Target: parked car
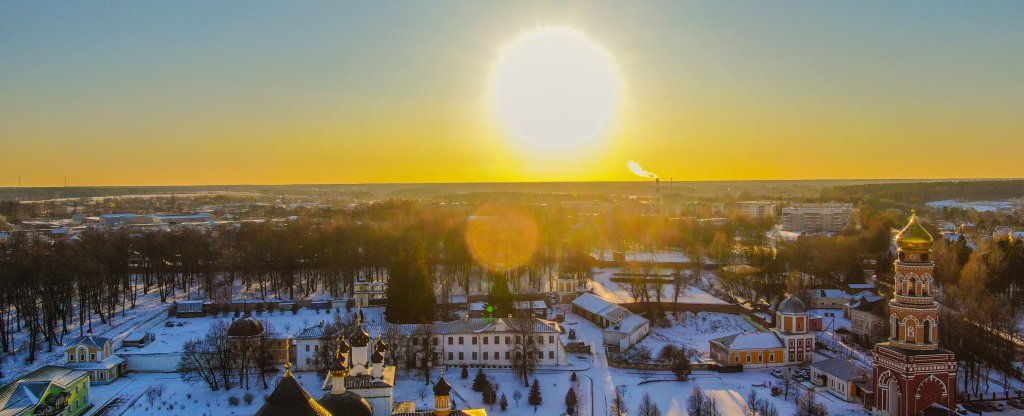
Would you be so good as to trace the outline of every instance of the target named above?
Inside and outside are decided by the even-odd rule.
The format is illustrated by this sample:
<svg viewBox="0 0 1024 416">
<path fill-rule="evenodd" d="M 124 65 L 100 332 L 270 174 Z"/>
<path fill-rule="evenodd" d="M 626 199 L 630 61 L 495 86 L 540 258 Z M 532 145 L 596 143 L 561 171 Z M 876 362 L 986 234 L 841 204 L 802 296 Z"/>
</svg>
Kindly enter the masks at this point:
<svg viewBox="0 0 1024 416">
<path fill-rule="evenodd" d="M 783 373 L 781 369 L 776 368 L 771 371 L 771 375 L 775 377 L 780 379 L 783 378 Z"/>
<path fill-rule="evenodd" d="M 1005 411 L 1006 409 L 1006 404 L 1002 402 L 995 402 L 993 406 L 995 407 L 996 411 Z"/>
</svg>

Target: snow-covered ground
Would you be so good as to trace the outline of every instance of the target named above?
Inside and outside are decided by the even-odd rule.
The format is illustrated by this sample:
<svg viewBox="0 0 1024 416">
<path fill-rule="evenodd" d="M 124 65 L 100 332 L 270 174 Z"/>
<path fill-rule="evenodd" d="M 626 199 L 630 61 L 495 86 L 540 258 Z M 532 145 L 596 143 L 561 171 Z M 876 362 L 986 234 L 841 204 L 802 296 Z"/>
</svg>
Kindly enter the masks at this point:
<svg viewBox="0 0 1024 416">
<path fill-rule="evenodd" d="M 594 270 L 592 291 L 598 296 L 615 303 L 633 302 L 634 298 L 626 284 L 615 282 L 611 280 L 615 273 L 621 272 L 620 268 L 599 268 Z M 728 303 L 696 287 L 688 286 L 681 291 L 678 302 L 683 303 L 710 304 L 723 304 Z M 672 295 L 674 284 L 662 284 L 662 298 L 664 302 L 674 302 Z M 656 273 L 668 273 L 669 271 L 660 270 Z"/>
<path fill-rule="evenodd" d="M 133 332 L 140 326 L 162 314 L 166 314 L 170 307 L 170 303 L 161 303 L 157 293 L 153 291 L 147 294 L 140 294 L 136 301 L 136 306 L 125 311 L 123 316 L 119 311 L 104 323 L 100 321 L 98 317 L 94 317 L 91 322 L 87 321 L 80 331 L 77 318 L 69 323 L 69 332 L 64 337 L 63 342 L 67 343 L 78 337 L 80 332 L 87 332 L 91 329 L 95 335 L 113 338 Z M 14 335 L 16 348 L 14 352 L 6 355 L 0 353 L 0 366 L 3 370 L 3 378 L 0 378 L 0 385 L 5 384 L 39 368 L 44 365 L 61 365 L 65 363 L 63 347 L 55 344 L 52 351 L 46 351 L 47 346 L 44 342 L 39 348 L 34 363 L 26 364 L 28 353 L 26 345 L 28 341 L 27 332 L 23 331 Z M 168 302 L 174 302 L 172 297 Z"/>
<path fill-rule="evenodd" d="M 218 321 L 224 321 L 230 324 L 236 317 L 232 314 L 227 315 L 199 317 L 193 318 L 182 318 L 172 317 L 154 327 L 151 331 L 155 336 L 155 340 L 143 348 L 123 348 L 117 353 L 136 354 L 165 353 L 181 352 L 184 344 L 189 340 L 205 336 L 212 324 Z M 284 311 L 264 312 L 260 314 L 252 313 L 254 318 L 269 323 L 275 333 L 295 335 L 304 329 L 318 324 L 321 320 L 331 322 L 335 319 L 336 310 L 329 311 L 301 308 L 295 313 Z M 383 322 L 383 307 L 373 307 L 362 309 L 365 322 Z M 348 313 L 343 308 L 340 313 L 344 315 Z M 169 322 L 174 326 L 165 326 Z"/>
<path fill-rule="evenodd" d="M 682 252 L 659 250 L 654 252 L 644 251 L 631 251 L 625 252 L 625 261 L 632 262 L 664 262 L 679 263 L 692 261 Z M 591 254 L 599 261 L 613 261 L 613 251 L 609 250 L 595 251 Z"/>
<path fill-rule="evenodd" d="M 671 312 L 667 314 L 671 324 L 668 328 L 657 325 L 652 325 L 649 335 L 636 345 L 647 347 L 655 356 L 664 345 L 671 344 L 695 349 L 706 357 L 709 351 L 709 340 L 743 332 L 752 332 L 758 330 L 752 323 L 741 315 L 724 313 L 708 312 L 693 313 L 689 312 Z"/>
<path fill-rule="evenodd" d="M 952 200 L 945 200 L 928 202 L 927 205 L 934 208 L 941 208 L 945 207 L 967 209 L 973 209 L 980 212 L 991 211 L 997 211 L 1001 209 L 1011 209 L 1019 205 L 1020 202 L 1003 200 L 1001 201 L 974 201 Z"/>
<path fill-rule="evenodd" d="M 498 395 L 505 394 L 511 406 L 503 413 L 497 405 L 487 410 L 492 415 L 557 415 L 564 411 L 564 398 L 574 369 L 579 379 L 574 386 L 580 398 L 580 416 L 608 416 L 610 402 L 616 388 L 622 390 L 631 413 L 635 412 L 645 394 L 649 394 L 665 416 L 685 416 L 686 398 L 695 384 L 715 398 L 723 415 L 742 415 L 746 396 L 752 390 L 776 405 L 782 415 L 795 412 L 794 396 L 788 401 L 770 395 L 770 386 L 778 381 L 766 370 L 748 370 L 741 373 L 725 374 L 702 371 L 695 372 L 689 381 L 676 381 L 670 372 L 647 372 L 609 367 L 601 343 L 601 328 L 571 312 L 566 314 L 565 327 L 576 330 L 577 337 L 595 346 L 595 354 L 581 360 L 573 356 L 575 364 L 571 367 L 539 369 L 534 376 L 541 384 L 544 403 L 535 410 L 527 403 L 528 391 L 511 371 L 506 369 L 484 369 L 485 374 L 498 386 Z M 179 415 L 249 415 L 257 410 L 279 379 L 275 377 L 266 391 L 258 386 L 247 391 L 238 389 L 212 392 L 204 384 L 188 384 L 176 374 L 152 374 L 132 373 L 109 385 L 93 387 L 92 395 L 95 406 L 91 414 L 164 416 Z M 675 342 L 706 350 L 708 339 L 755 328 L 739 315 L 716 313 L 684 313 L 672 316 L 673 324 L 670 328 L 657 328 L 644 342 L 653 345 Z M 416 371 L 399 371 L 395 402 L 413 401 L 420 410 L 433 408 L 432 391 Z M 459 369 L 450 369 L 445 376 L 453 386 L 453 399 L 458 408 L 483 407 L 481 394 L 471 389 L 476 370 L 471 368 L 469 378 L 461 379 Z M 826 393 L 818 393 L 818 401 L 826 403 L 832 415 L 858 415 L 866 413 L 860 405 L 844 402 Z M 274 316 L 275 325 L 293 324 L 297 331 L 303 322 L 314 323 L 328 315 L 303 312 L 296 316 L 289 313 Z M 321 380 L 314 372 L 299 372 L 295 376 L 313 397 L 320 397 Z M 181 337 L 214 319 L 201 319 L 192 326 L 175 327 L 162 336 Z M 151 400 L 145 393 L 152 386 L 164 386 L 164 394 Z M 442 369 L 435 369 L 430 378 L 436 381 Z M 523 396 L 517 405 L 514 399 L 516 390 Z M 229 404 L 230 397 L 238 397 L 240 404 Z M 246 392 L 251 394 L 252 403 L 246 404 Z"/>
</svg>

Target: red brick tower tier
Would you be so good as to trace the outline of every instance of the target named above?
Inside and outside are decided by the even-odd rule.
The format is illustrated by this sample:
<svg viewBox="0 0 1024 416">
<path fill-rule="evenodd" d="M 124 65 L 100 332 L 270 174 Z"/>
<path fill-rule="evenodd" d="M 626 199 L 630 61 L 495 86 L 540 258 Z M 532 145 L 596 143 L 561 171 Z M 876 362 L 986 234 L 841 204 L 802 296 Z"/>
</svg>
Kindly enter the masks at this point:
<svg viewBox="0 0 1024 416">
<path fill-rule="evenodd" d="M 952 409 L 955 405 L 956 391 L 956 362 L 953 353 L 939 347 L 938 303 L 934 300 L 934 264 L 929 257 L 933 239 L 919 222 L 915 211 L 908 224 L 897 236 L 898 256 L 895 262 L 895 294 L 889 304 L 890 310 L 889 322 L 890 330 L 888 342 L 876 344 L 873 351 L 874 359 L 875 410 L 878 414 L 893 416 L 914 416 L 935 402 Z"/>
</svg>

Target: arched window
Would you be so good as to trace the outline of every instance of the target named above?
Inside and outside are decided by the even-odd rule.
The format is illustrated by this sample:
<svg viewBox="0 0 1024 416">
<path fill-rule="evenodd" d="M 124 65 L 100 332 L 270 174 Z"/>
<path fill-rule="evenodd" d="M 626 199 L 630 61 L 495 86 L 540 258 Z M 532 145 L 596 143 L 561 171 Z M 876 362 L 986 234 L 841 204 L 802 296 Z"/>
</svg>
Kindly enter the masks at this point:
<svg viewBox="0 0 1024 416">
<path fill-rule="evenodd" d="M 898 339 L 899 337 L 899 320 L 897 316 L 893 315 L 892 320 L 890 339 Z"/>
<path fill-rule="evenodd" d="M 932 324 L 930 319 L 924 321 L 923 332 L 924 339 L 924 343 L 932 343 Z"/>
</svg>

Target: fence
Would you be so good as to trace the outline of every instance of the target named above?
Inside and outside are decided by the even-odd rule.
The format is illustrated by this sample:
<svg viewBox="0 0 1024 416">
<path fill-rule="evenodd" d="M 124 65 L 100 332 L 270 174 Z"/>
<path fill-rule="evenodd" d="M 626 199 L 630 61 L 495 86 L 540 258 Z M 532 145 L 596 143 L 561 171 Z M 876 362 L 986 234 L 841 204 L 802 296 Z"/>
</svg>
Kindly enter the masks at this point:
<svg viewBox="0 0 1024 416">
<path fill-rule="evenodd" d="M 690 312 L 694 313 L 703 312 L 712 312 L 738 314 L 746 317 L 755 324 L 763 328 L 767 328 L 772 326 L 770 322 L 751 311 L 737 304 L 692 303 L 685 303 L 665 302 L 661 303 L 651 302 L 636 302 L 634 303 L 625 303 L 620 305 L 635 313 L 642 313 L 652 311 L 659 311 Z"/>
</svg>

